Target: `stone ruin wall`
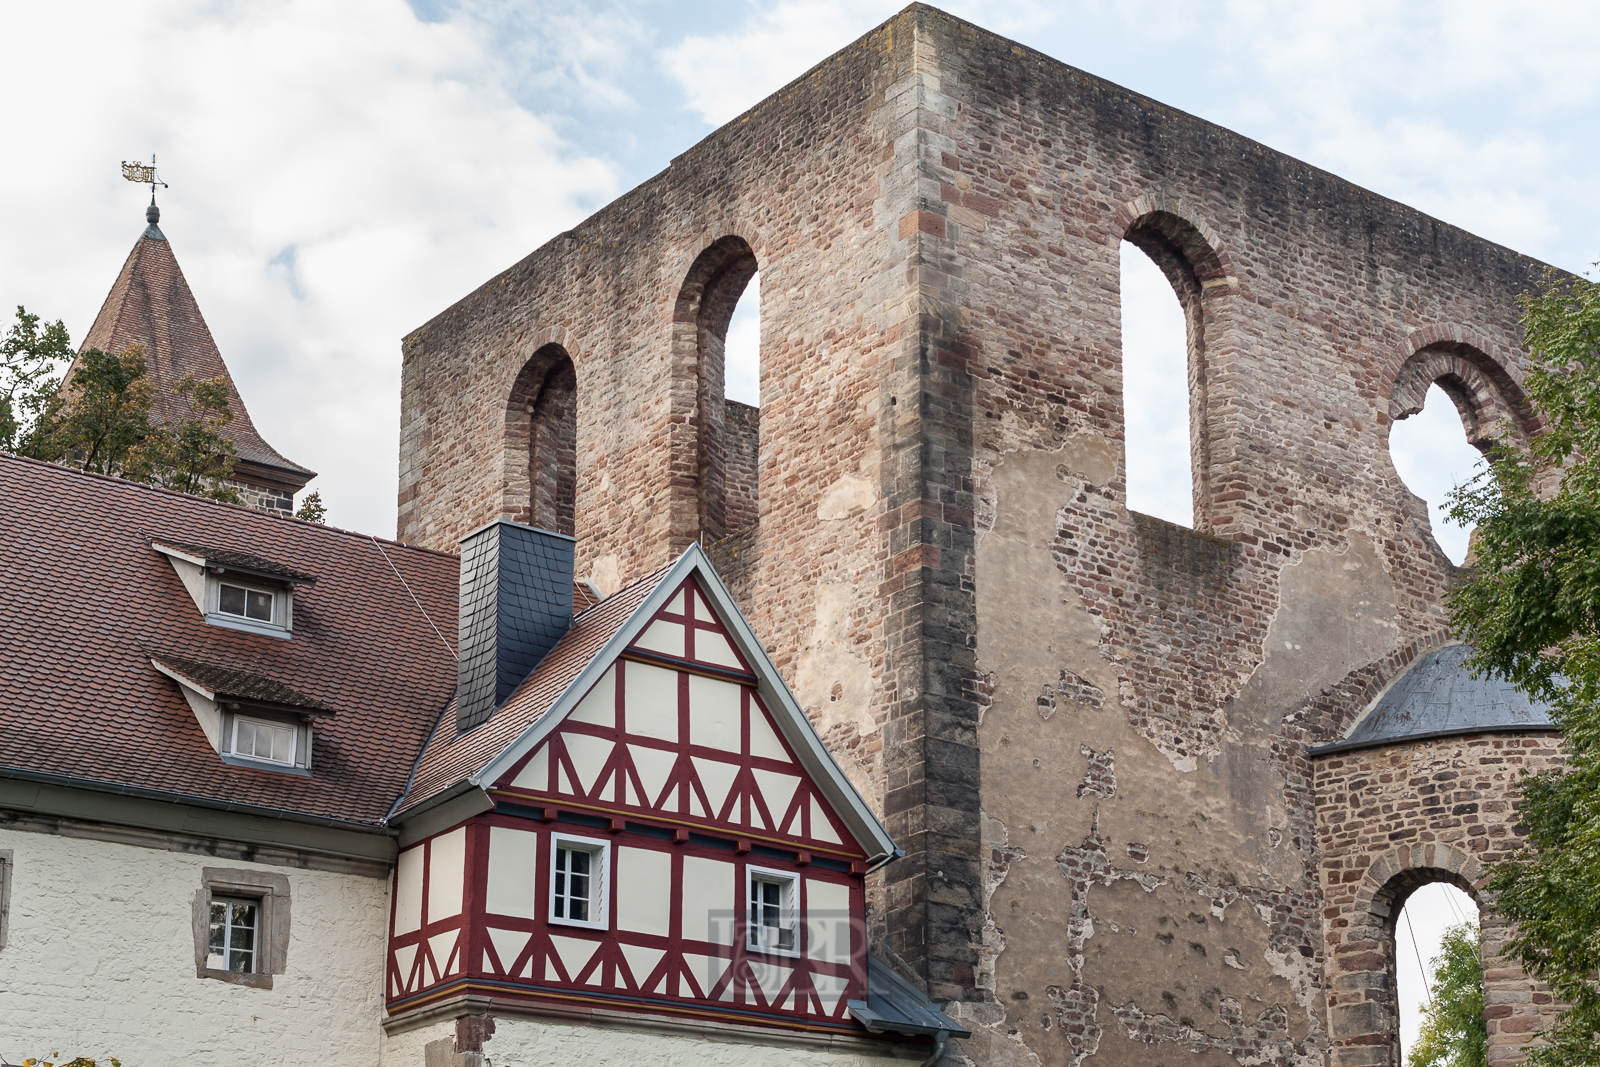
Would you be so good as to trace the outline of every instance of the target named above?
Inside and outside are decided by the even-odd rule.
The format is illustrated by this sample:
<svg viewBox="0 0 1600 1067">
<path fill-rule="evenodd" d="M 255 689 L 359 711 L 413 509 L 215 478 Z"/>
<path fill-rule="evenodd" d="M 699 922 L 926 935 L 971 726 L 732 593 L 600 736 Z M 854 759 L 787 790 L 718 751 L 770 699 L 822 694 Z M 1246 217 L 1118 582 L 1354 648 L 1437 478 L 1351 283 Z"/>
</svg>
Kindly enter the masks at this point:
<svg viewBox="0 0 1600 1067">
<path fill-rule="evenodd" d="M 908 852 L 873 889 L 874 945 L 977 1028 L 966 1054 L 990 1064 L 1327 1063 L 1339 962 L 1326 947 L 1317 768 L 1306 747 L 1338 737 L 1383 686 L 1447 633 L 1442 594 L 1455 574 L 1388 458 L 1387 430 L 1438 380 L 1468 415 L 1478 439 L 1534 430 L 1521 396 L 1515 296 L 1531 286 L 1541 265 L 1250 142 L 931 10 L 913 7 L 679 157 L 671 168 L 508 270 L 404 341 L 400 538 L 438 548 L 502 511 L 517 458 L 498 429 L 510 381 L 543 344 L 564 345 L 579 373 L 579 565 L 611 588 L 659 566 L 697 536 L 697 366 L 679 341 L 697 313 L 688 279 L 700 254 L 728 236 L 744 240 L 760 265 L 764 293 L 759 524 L 712 548 L 740 601 L 827 742 Z M 1128 238 L 1165 269 L 1190 320 L 1195 530 L 1127 512 L 1121 409 L 1119 243 Z M 1512 787 L 1501 777 L 1484 788 L 1501 804 Z"/>
<path fill-rule="evenodd" d="M 1425 884 L 1444 880 L 1467 892 L 1480 902 L 1486 1013 L 1492 1065 L 1520 1061 L 1527 1045 L 1559 1009 L 1545 984 L 1531 980 L 1504 955 L 1508 932 L 1481 888 L 1490 866 L 1511 856 L 1521 844 L 1514 803 L 1516 776 L 1557 768 L 1561 759 L 1559 739 L 1544 734 L 1447 737 L 1331 754 L 1317 759 L 1316 784 L 1324 925 L 1328 944 L 1328 993 L 1333 1063 L 1340 1067 L 1398 1062 L 1398 1051 L 1389 1039 L 1397 1029 L 1395 925 L 1408 894 Z"/>
<path fill-rule="evenodd" d="M 758 522 L 758 485 L 760 408 L 729 400 L 726 405 L 725 423 L 726 431 L 726 529 L 734 534 Z"/>
</svg>

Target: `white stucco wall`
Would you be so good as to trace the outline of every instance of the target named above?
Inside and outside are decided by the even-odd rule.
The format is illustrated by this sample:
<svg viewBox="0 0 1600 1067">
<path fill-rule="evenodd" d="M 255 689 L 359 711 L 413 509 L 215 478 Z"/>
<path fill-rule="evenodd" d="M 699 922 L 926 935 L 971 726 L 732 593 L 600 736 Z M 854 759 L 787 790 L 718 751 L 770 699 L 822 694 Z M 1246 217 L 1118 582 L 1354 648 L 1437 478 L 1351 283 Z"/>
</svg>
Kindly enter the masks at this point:
<svg viewBox="0 0 1600 1067">
<path fill-rule="evenodd" d="M 370 878 L 235 861 L 49 834 L 0 830 L 0 849 L 14 849 L 9 939 L 0 953 L 0 1054 L 13 1063 L 57 1049 L 67 1055 L 117 1055 L 128 1067 L 324 1064 L 334 1067 L 375 1067 L 380 1053 L 381 984 L 388 913 L 388 883 Z M 255 870 L 288 876 L 291 889 L 292 915 L 286 973 L 274 977 L 272 989 L 251 988 L 196 976 L 191 905 L 205 866 Z"/>
<path fill-rule="evenodd" d="M 709 1039 L 695 1036 L 640 1032 L 615 1027 L 561 1024 L 528 1019 L 497 1018 L 495 1035 L 483 1045 L 484 1058 L 495 1067 L 545 1067 L 551 1063 L 581 1067 L 789 1067 L 888 1067 L 905 1059 L 813 1048 L 777 1047 Z M 425 1046 L 431 1041 L 454 1038 L 454 1023 L 439 1023 L 386 1038 L 381 1067 L 425 1067 Z M 901 1050 L 916 1063 L 923 1057 L 909 1047 Z"/>
</svg>

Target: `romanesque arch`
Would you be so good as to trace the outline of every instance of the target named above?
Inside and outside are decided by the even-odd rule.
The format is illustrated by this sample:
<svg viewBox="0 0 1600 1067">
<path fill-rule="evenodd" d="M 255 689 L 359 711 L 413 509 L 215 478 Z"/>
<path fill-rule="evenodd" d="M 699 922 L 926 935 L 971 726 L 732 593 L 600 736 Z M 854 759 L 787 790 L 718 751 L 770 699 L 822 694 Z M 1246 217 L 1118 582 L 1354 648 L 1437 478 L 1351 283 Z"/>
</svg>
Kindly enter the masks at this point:
<svg viewBox="0 0 1600 1067">
<path fill-rule="evenodd" d="M 1170 283 L 1184 313 L 1188 361 L 1188 393 L 1194 528 L 1204 531 L 1210 527 L 1212 490 L 1210 484 L 1211 449 L 1208 425 L 1207 335 L 1216 332 L 1219 314 L 1218 299 L 1230 293 L 1237 283 L 1213 233 L 1192 220 L 1181 207 L 1143 196 L 1122 206 L 1115 217 L 1122 239 L 1135 246 L 1154 262 Z"/>
<path fill-rule="evenodd" d="M 1485 453 L 1498 441 L 1520 446 L 1536 431 L 1538 421 L 1517 378 L 1507 368 L 1508 364 L 1492 355 L 1493 345 L 1462 327 L 1446 325 L 1414 331 L 1402 346 L 1389 397 L 1388 413 L 1391 423 L 1421 411 L 1428 388 L 1436 383 L 1455 404 L 1470 442 Z"/>
<path fill-rule="evenodd" d="M 716 541 L 737 530 L 729 529 L 728 494 L 729 449 L 725 395 L 725 344 L 728 325 L 742 293 L 759 268 L 755 252 L 744 237 L 729 235 L 715 241 L 699 254 L 687 273 L 674 305 L 672 345 L 675 389 L 693 390 L 693 396 L 676 397 L 675 409 L 687 408 L 692 414 L 692 433 L 674 445 L 673 473 L 686 475 L 694 485 L 693 519 L 687 540 Z M 678 520 L 675 530 L 686 525 Z"/>
<path fill-rule="evenodd" d="M 575 535 L 577 470 L 577 393 L 575 368 L 566 348 L 554 342 L 540 346 L 523 366 L 511 388 L 505 409 L 504 484 L 504 510 L 513 520 L 571 536 Z"/>
</svg>

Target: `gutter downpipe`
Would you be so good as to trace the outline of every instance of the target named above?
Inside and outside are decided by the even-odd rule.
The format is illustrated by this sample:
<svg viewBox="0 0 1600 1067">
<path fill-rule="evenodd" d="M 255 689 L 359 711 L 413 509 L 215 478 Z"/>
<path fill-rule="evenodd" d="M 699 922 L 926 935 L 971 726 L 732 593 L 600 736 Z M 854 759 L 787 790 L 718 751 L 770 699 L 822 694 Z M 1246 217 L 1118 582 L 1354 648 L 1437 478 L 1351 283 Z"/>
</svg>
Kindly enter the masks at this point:
<svg viewBox="0 0 1600 1067">
<path fill-rule="evenodd" d="M 948 1049 L 949 1031 L 940 1030 L 935 1036 L 935 1051 L 918 1067 L 932 1067 L 942 1061 Z"/>
</svg>

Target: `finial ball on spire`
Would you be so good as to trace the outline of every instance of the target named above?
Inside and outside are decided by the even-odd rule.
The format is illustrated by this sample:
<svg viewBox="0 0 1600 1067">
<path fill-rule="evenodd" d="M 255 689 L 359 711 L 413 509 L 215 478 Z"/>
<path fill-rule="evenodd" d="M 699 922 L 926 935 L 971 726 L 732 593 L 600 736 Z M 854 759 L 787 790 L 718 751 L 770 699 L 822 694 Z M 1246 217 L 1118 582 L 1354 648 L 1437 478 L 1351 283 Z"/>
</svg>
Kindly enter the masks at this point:
<svg viewBox="0 0 1600 1067">
<path fill-rule="evenodd" d="M 147 222 L 152 225 L 157 224 L 160 218 L 160 210 L 152 198 L 151 204 L 147 207 L 146 214 Z"/>
</svg>

